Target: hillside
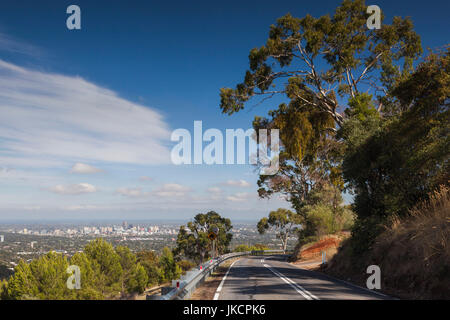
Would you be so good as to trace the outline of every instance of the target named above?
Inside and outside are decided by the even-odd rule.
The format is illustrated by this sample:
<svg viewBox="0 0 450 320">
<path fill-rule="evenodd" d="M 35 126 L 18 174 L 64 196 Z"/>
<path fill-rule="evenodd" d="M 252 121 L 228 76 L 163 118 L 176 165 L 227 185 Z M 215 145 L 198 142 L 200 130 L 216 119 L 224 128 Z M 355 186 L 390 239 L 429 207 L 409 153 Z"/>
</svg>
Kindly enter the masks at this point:
<svg viewBox="0 0 450 320">
<path fill-rule="evenodd" d="M 326 267 L 320 270 L 329 274 L 345 280 L 349 280 L 365 287 L 367 278 L 366 269 L 368 265 L 378 265 L 381 269 L 381 291 L 401 298 L 414 299 L 449 299 L 450 293 L 450 189 L 446 187 L 441 187 L 440 191 L 434 193 L 428 201 L 422 203 L 411 211 L 409 217 L 402 219 L 396 219 L 393 224 L 377 237 L 375 243 L 367 254 L 358 256 L 352 255 L 352 244 L 350 240 L 343 242 L 342 247 Z"/>
</svg>

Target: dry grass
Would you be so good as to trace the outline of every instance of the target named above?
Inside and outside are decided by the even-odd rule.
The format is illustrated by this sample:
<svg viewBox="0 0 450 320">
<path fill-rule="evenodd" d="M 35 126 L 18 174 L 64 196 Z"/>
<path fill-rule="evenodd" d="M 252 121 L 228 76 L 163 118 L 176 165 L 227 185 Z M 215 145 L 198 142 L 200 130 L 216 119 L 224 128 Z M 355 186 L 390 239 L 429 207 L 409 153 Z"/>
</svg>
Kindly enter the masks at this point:
<svg viewBox="0 0 450 320">
<path fill-rule="evenodd" d="M 213 300 L 216 290 L 222 280 L 223 277 L 226 273 L 231 264 L 236 260 L 240 258 L 231 259 L 226 261 L 219 266 L 211 275 L 211 276 L 206 279 L 206 281 L 197 288 L 192 295 L 189 300 Z"/>
<path fill-rule="evenodd" d="M 421 203 L 413 209 L 408 217 L 402 219 L 395 217 L 390 225 L 377 239 L 371 251 L 363 257 L 351 257 L 349 246 L 344 246 L 326 271 L 338 276 L 353 280 L 364 286 L 367 275 L 364 270 L 368 265 L 375 264 L 380 266 L 382 274 L 382 288 L 386 292 L 400 297 L 412 299 L 450 299 L 450 191 L 448 187 L 443 186 L 431 196 L 429 200 Z"/>
</svg>

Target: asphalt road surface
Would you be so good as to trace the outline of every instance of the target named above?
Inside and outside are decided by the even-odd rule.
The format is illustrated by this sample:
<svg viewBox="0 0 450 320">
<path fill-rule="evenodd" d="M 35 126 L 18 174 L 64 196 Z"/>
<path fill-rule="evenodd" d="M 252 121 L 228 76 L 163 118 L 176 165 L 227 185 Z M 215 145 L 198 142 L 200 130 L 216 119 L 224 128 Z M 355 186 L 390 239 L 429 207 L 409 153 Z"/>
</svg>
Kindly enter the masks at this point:
<svg viewBox="0 0 450 320">
<path fill-rule="evenodd" d="M 373 299 L 390 299 L 389 297 L 339 281 L 316 272 L 301 269 L 286 262 L 286 256 L 253 256 L 239 259 L 233 264 L 217 289 L 214 300 L 311 300 L 334 299 L 350 300 Z"/>
</svg>

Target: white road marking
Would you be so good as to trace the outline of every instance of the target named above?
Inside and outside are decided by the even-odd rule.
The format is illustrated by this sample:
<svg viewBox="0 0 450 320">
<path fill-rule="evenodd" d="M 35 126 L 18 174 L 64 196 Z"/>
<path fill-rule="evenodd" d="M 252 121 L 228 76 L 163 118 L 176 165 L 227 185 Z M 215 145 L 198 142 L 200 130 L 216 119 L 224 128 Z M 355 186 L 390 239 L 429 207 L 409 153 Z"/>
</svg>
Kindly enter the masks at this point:
<svg viewBox="0 0 450 320">
<path fill-rule="evenodd" d="M 312 299 L 320 300 L 319 298 L 308 291 L 304 288 L 285 276 L 279 272 L 273 269 L 268 265 L 264 264 L 265 267 L 269 269 L 269 270 L 280 278 L 285 282 L 291 286 L 300 294 L 305 298 L 308 300 L 314 300 Z"/>
<path fill-rule="evenodd" d="M 220 292 L 222 289 L 224 283 L 231 269 L 235 262 L 239 261 L 237 260 L 230 265 L 230 266 L 222 280 L 218 287 L 214 296 L 213 300 L 218 300 L 220 293 Z"/>
</svg>

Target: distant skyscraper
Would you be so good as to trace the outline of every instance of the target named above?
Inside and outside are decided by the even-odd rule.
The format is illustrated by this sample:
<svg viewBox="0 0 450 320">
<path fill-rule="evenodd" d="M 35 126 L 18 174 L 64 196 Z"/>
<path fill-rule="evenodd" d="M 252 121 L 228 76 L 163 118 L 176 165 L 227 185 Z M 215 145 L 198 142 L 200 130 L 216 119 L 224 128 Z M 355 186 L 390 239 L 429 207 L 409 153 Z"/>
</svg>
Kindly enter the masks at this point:
<svg viewBox="0 0 450 320">
<path fill-rule="evenodd" d="M 125 221 L 123 221 L 122 225 L 125 230 L 128 229 L 128 223 Z"/>
<path fill-rule="evenodd" d="M 4 235 L 0 235 L 0 242 L 4 242 Z"/>
</svg>

